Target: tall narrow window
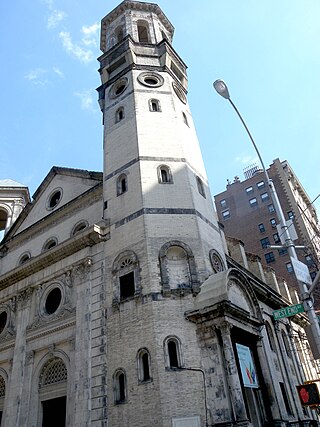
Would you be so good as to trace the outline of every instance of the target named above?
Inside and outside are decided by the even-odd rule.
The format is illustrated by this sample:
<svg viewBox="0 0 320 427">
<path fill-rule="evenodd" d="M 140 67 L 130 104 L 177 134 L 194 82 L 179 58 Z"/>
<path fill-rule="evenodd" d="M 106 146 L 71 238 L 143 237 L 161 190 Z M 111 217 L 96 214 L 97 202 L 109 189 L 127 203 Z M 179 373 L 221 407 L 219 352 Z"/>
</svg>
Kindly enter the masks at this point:
<svg viewBox="0 0 320 427">
<path fill-rule="evenodd" d="M 173 183 L 171 171 L 169 167 L 165 165 L 162 165 L 158 167 L 158 182 L 162 184 L 164 184 Z"/>
<path fill-rule="evenodd" d="M 118 43 L 123 40 L 124 37 L 124 33 L 122 27 L 118 27 L 115 31 L 115 34 L 117 39 L 117 43 Z"/>
<path fill-rule="evenodd" d="M 186 114 L 183 112 L 182 111 L 183 120 L 186 125 L 189 126 Z"/>
<path fill-rule="evenodd" d="M 116 111 L 116 119 L 115 117 L 116 123 L 117 123 L 124 119 L 124 109 L 125 108 L 121 107 Z"/>
<path fill-rule="evenodd" d="M 202 180 L 198 177 L 196 177 L 197 185 L 199 193 L 205 198 L 206 198 L 204 187 Z"/>
<path fill-rule="evenodd" d="M 134 252 L 130 251 L 126 251 L 118 255 L 118 256 L 114 262 L 112 271 L 114 283 L 114 302 L 124 302 L 128 299 L 132 299 L 136 295 L 140 294 L 141 290 L 139 270 L 139 263 L 137 257 Z"/>
<path fill-rule="evenodd" d="M 127 175 L 123 174 L 119 176 L 117 180 L 117 194 L 118 196 L 124 193 L 128 190 Z"/>
<path fill-rule="evenodd" d="M 155 99 L 151 99 L 150 101 L 149 99 L 149 108 L 151 112 L 161 112 L 161 109 L 159 100 Z"/>
<path fill-rule="evenodd" d="M 149 43 L 150 41 L 149 36 L 148 23 L 144 21 L 138 21 L 137 27 L 138 29 L 138 38 L 140 43 Z"/>
<path fill-rule="evenodd" d="M 118 370 L 114 375 L 114 400 L 116 404 L 126 403 L 126 379 L 125 372 L 122 370 Z"/>
<path fill-rule="evenodd" d="M 167 361 L 167 367 L 172 368 L 178 368 L 182 366 L 180 348 L 180 344 L 177 338 L 173 337 L 172 338 L 168 338 L 165 343 L 165 349 Z"/>
<path fill-rule="evenodd" d="M 276 349 L 274 337 L 271 327 L 268 322 L 265 322 L 266 330 L 270 346 L 270 347 L 272 351 L 276 351 Z"/>
<path fill-rule="evenodd" d="M 142 382 L 150 381 L 151 379 L 150 366 L 150 357 L 149 352 L 145 349 L 141 349 L 138 353 L 138 373 L 139 381 Z"/>
</svg>

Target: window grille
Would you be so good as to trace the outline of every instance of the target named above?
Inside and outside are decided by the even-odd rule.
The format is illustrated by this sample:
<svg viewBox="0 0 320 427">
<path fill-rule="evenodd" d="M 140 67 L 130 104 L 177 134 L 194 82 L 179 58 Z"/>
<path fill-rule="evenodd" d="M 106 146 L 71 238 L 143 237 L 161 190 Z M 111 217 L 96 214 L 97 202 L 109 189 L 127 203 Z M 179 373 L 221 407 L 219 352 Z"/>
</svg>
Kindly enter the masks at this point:
<svg viewBox="0 0 320 427">
<path fill-rule="evenodd" d="M 1 375 L 0 377 L 0 398 L 5 396 L 5 381 L 3 377 Z"/>
<path fill-rule="evenodd" d="M 48 365 L 44 367 L 42 375 L 41 374 L 40 386 L 44 386 L 52 384 L 54 384 L 62 382 L 67 381 L 67 369 L 64 363 L 61 359 L 56 359 L 52 361 L 50 361 Z"/>
</svg>

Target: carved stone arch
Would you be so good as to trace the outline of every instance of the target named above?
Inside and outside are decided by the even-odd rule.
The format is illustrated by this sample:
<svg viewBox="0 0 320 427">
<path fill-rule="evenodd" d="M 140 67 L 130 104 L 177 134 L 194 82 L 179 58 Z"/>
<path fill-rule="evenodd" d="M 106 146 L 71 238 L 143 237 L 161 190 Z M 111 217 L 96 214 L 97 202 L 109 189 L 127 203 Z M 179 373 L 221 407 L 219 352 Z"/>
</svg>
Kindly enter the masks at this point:
<svg viewBox="0 0 320 427">
<path fill-rule="evenodd" d="M 253 312 L 254 316 L 262 323 L 264 322 L 261 310 L 258 299 L 256 295 L 252 286 L 246 276 L 242 274 L 239 270 L 231 269 L 228 273 L 228 279 L 227 283 L 228 291 L 228 295 L 232 303 L 232 286 L 234 289 L 238 288 L 246 300 L 249 307 L 249 313 Z"/>
<path fill-rule="evenodd" d="M 114 293 L 113 302 L 116 304 L 120 302 L 140 295 L 142 290 L 140 274 L 140 268 L 138 256 L 137 257 L 136 253 L 130 250 L 126 250 L 117 256 L 113 263 L 112 270 L 113 281 L 114 287 Z"/>
<path fill-rule="evenodd" d="M 3 203 L 0 203 L 0 231 L 5 230 L 7 230 L 6 229 L 8 225 L 8 219 L 10 219 L 12 217 L 13 213 L 11 207 Z"/>
<path fill-rule="evenodd" d="M 176 288 L 183 292 L 189 289 L 194 293 L 198 293 L 200 289 L 199 282 L 197 274 L 196 265 L 193 253 L 190 247 L 186 244 L 180 241 L 176 240 L 171 241 L 166 243 L 161 247 L 159 254 L 160 268 L 162 287 L 164 296 L 168 296 L 171 294 L 170 275 L 169 271 L 170 267 L 168 257 L 168 251 L 174 247 L 181 248 L 185 252 L 186 256 L 186 264 L 188 271 L 188 283 L 182 283 L 180 287 L 179 284 Z"/>
<path fill-rule="evenodd" d="M 212 248 L 209 252 L 209 256 L 210 262 L 212 266 L 214 274 L 225 270 L 226 269 L 225 264 L 220 254 L 217 250 L 213 249 Z"/>
</svg>

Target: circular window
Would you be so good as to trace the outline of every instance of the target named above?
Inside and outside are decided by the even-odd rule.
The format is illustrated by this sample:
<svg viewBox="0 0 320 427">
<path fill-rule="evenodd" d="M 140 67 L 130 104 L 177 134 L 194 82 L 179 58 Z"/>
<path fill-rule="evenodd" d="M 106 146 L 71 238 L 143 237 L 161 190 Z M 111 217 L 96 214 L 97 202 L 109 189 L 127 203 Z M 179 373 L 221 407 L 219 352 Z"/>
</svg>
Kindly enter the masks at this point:
<svg viewBox="0 0 320 427">
<path fill-rule="evenodd" d="M 0 334 L 2 333 L 6 326 L 7 322 L 8 316 L 6 311 L 2 311 L 0 314 Z"/>
<path fill-rule="evenodd" d="M 111 88 L 110 93 L 110 97 L 113 98 L 120 96 L 126 89 L 128 85 L 128 79 L 124 77 L 124 78 L 119 79 Z"/>
<path fill-rule="evenodd" d="M 144 72 L 140 74 L 139 73 L 138 79 L 139 83 L 140 83 L 145 86 L 152 87 L 159 87 L 163 85 L 164 81 L 163 77 L 160 75 L 156 73 L 152 72 Z"/>
<path fill-rule="evenodd" d="M 173 81 L 172 86 L 173 88 L 175 93 L 178 97 L 182 103 L 186 104 L 187 103 L 187 99 L 185 94 L 179 86 L 174 82 Z"/>
<path fill-rule="evenodd" d="M 18 263 L 18 265 L 21 265 L 25 263 L 30 259 L 30 254 L 28 253 L 24 253 L 26 254 L 22 255 Z"/>
<path fill-rule="evenodd" d="M 52 209 L 53 209 L 58 205 L 61 200 L 62 196 L 62 189 L 57 189 L 53 191 L 48 198 L 47 205 L 47 209 L 51 210 Z"/>
<path fill-rule="evenodd" d="M 50 315 L 55 313 L 58 309 L 60 305 L 62 298 L 62 294 L 60 288 L 56 287 L 50 291 L 46 298 L 45 305 L 45 309 L 46 313 Z"/>
<path fill-rule="evenodd" d="M 43 251 L 46 251 L 51 249 L 57 245 L 57 240 L 54 238 L 49 239 L 46 243 L 45 243 L 43 247 Z"/>
<path fill-rule="evenodd" d="M 71 234 L 74 235 L 75 235 L 80 232 L 87 228 L 88 227 L 88 223 L 85 221 L 81 221 L 80 223 L 76 224 L 76 225 L 73 230 Z"/>
</svg>

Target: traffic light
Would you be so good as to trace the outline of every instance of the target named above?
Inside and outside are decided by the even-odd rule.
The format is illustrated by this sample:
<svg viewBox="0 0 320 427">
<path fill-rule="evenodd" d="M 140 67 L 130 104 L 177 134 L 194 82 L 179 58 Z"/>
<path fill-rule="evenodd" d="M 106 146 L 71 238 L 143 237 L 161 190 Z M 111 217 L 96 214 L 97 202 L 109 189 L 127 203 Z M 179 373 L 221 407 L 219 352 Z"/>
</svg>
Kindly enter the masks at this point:
<svg viewBox="0 0 320 427">
<path fill-rule="evenodd" d="M 310 384 L 306 384 L 297 386 L 297 389 L 301 403 L 304 406 L 313 406 L 320 405 L 320 397 L 318 388 L 316 383 L 308 383 Z"/>
</svg>

